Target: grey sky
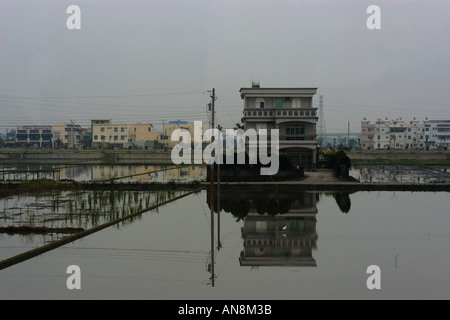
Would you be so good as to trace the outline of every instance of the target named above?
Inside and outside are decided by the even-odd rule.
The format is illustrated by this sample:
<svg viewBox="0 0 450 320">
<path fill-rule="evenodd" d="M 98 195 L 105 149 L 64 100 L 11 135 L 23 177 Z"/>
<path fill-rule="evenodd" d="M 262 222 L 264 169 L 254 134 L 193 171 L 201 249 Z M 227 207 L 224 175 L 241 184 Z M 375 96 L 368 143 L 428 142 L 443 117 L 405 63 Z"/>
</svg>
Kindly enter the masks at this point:
<svg viewBox="0 0 450 320">
<path fill-rule="evenodd" d="M 111 118 L 118 122 L 150 122 L 159 127 L 162 120 L 207 120 L 206 105 L 210 100 L 209 94 L 204 92 L 214 87 L 217 93 L 217 121 L 226 127 L 240 121 L 242 110 L 239 88 L 251 86 L 251 80 L 260 80 L 263 87 L 318 87 L 317 106 L 319 94 L 324 96 L 325 118 L 328 132 L 347 131 L 347 120 L 351 121 L 353 131 L 358 131 L 363 116 L 371 120 L 388 117 L 409 119 L 450 118 L 448 98 L 450 45 L 448 40 L 450 1 L 326 1 L 234 0 L 228 1 L 208 0 L 140 1 L 72 0 L 0 0 L 0 129 L 21 124 L 42 124 L 68 122 L 72 119 L 85 126 L 91 118 Z M 66 9 L 71 3 L 81 7 L 81 30 L 68 31 Z M 381 7 L 381 30 L 368 30 L 366 8 L 373 3 Z"/>
</svg>

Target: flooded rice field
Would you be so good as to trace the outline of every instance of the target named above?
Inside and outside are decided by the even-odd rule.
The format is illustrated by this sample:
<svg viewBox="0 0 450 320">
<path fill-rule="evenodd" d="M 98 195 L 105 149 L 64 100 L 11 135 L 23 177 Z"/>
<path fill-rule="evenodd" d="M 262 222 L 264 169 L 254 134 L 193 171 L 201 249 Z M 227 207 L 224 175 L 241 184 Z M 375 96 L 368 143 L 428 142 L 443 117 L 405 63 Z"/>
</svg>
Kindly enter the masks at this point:
<svg viewBox="0 0 450 320">
<path fill-rule="evenodd" d="M 275 186 L 264 188 L 223 188 L 212 198 L 210 192 L 206 189 L 147 212 L 134 219 L 100 231 L 0 271 L 0 299 L 167 299 L 171 300 L 214 299 L 287 299 L 446 299 L 450 297 L 449 259 L 450 239 L 449 194 L 444 192 L 362 192 L 350 194 L 289 192 Z M 25 225 L 85 229 L 177 196 L 182 192 L 80 192 L 36 195 L 21 195 L 0 199 L 0 226 Z M 0 261 L 68 236 L 56 232 L 52 234 L 0 234 Z M 67 267 L 77 265 L 81 272 L 81 290 L 68 290 Z M 368 266 L 379 266 L 381 288 L 373 291 L 368 288 Z"/>
<path fill-rule="evenodd" d="M 83 182 L 88 181 L 108 181 L 113 180 L 117 181 L 134 183 L 139 182 L 186 182 L 205 179 L 206 173 L 206 166 L 180 166 L 176 168 L 173 166 L 151 165 L 68 165 L 64 166 L 50 165 L 40 165 L 38 166 L 18 166 L 14 167 L 0 168 L 0 181 L 43 179 L 59 180 L 66 181 L 66 180 Z"/>
<path fill-rule="evenodd" d="M 409 166 L 387 165 L 378 165 L 376 166 L 365 166 L 353 168 L 350 172 L 350 175 L 358 179 L 362 182 L 382 182 L 405 183 L 450 183 L 450 168 L 443 166 Z"/>
</svg>

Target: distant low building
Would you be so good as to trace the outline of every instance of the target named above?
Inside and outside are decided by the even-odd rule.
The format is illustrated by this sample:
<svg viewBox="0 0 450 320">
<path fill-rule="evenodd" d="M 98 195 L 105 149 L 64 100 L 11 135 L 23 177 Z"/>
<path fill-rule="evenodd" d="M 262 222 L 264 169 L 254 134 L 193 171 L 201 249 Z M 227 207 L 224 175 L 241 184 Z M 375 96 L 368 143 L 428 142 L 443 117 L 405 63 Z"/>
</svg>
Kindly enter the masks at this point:
<svg viewBox="0 0 450 320">
<path fill-rule="evenodd" d="M 54 147 L 66 147 L 73 148 L 81 145 L 85 142 L 85 138 L 87 131 L 87 129 L 75 124 L 52 124 Z"/>
<path fill-rule="evenodd" d="M 153 131 L 153 125 L 149 123 L 126 124 L 124 123 L 114 123 L 109 119 L 97 119 L 95 120 L 91 120 L 92 144 L 95 147 L 112 147 L 124 148 L 135 147 L 144 149 L 145 148 L 153 148 L 161 143 L 162 139 L 162 132 Z"/>
<path fill-rule="evenodd" d="M 167 123 L 163 125 L 163 136 L 168 139 L 164 139 L 164 143 L 170 148 L 172 148 L 176 146 L 179 142 L 180 141 L 171 141 L 172 134 L 173 134 L 175 130 L 185 131 L 189 132 L 191 139 L 195 138 L 194 137 L 194 124 L 195 123 L 186 121 L 177 120 L 175 121 L 170 121 Z"/>
<path fill-rule="evenodd" d="M 450 146 L 450 120 L 426 120 L 424 123 L 425 139 L 425 143 L 427 147 L 433 149 L 438 147 L 442 147 L 449 148 Z"/>
<path fill-rule="evenodd" d="M 383 119 L 385 120 L 379 119 L 374 123 L 370 123 L 366 118 L 361 123 L 361 149 L 421 149 L 426 147 L 425 143 L 424 124 L 416 120 L 407 122 L 407 121 L 400 119 L 393 120 Z"/>
<path fill-rule="evenodd" d="M 40 148 L 53 148 L 53 133 L 51 125 L 35 125 L 33 126 L 18 126 L 16 133 L 16 144 L 19 144 L 25 146 Z"/>
<path fill-rule="evenodd" d="M 91 127 L 92 143 L 93 147 L 109 147 L 107 146 L 123 147 L 124 144 L 130 142 L 135 141 L 136 137 L 136 134 L 134 125 L 126 124 L 113 124 L 112 120 L 97 119 L 95 120 L 91 120 Z"/>
<path fill-rule="evenodd" d="M 159 131 L 153 131 L 154 129 L 152 124 L 143 124 L 139 123 L 135 125 L 136 133 L 135 131 L 136 137 L 135 141 L 139 143 L 142 143 L 147 144 L 147 147 L 151 146 L 154 147 L 154 144 L 161 144 L 162 142 L 162 133 Z"/>
<path fill-rule="evenodd" d="M 369 150 L 374 149 L 374 142 L 375 124 L 369 123 L 371 122 L 364 119 L 361 123 L 361 147 L 362 149 Z"/>
</svg>

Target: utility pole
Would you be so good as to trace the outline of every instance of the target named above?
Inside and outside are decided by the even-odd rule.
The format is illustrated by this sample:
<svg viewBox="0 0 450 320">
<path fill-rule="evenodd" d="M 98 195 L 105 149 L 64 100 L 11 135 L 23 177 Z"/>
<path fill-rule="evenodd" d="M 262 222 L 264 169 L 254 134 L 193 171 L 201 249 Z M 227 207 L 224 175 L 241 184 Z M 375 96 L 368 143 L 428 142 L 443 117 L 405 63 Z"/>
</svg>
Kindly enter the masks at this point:
<svg viewBox="0 0 450 320">
<path fill-rule="evenodd" d="M 325 139 L 326 130 L 324 112 L 323 101 L 323 97 L 321 94 L 320 98 L 319 113 L 318 119 L 318 128 L 319 144 L 323 147 Z"/>
<path fill-rule="evenodd" d="M 165 121 L 167 120 L 163 119 L 162 118 L 163 128 L 162 132 L 163 136 L 162 136 L 164 151 L 165 149 Z"/>
<path fill-rule="evenodd" d="M 69 144 L 69 148 L 74 148 L 75 144 L 74 137 L 74 122 L 72 119 L 70 122 L 70 127 Z"/>
<path fill-rule="evenodd" d="M 348 120 L 348 131 L 347 142 L 349 148 L 350 146 L 350 120 Z"/>
<path fill-rule="evenodd" d="M 214 128 L 215 126 L 215 99 L 216 101 L 215 94 L 215 88 L 213 88 L 212 91 L 211 99 L 212 99 L 211 105 L 212 107 L 212 116 L 211 120 L 212 118 L 211 128 Z"/>
<path fill-rule="evenodd" d="M 211 274 L 212 286 L 214 286 L 215 277 L 214 270 L 214 263 L 215 265 L 214 258 L 214 210 L 215 206 L 214 199 L 214 179 L 215 181 L 214 172 L 214 168 L 215 164 L 213 160 L 213 162 L 210 166 L 210 198 L 211 210 L 210 214 L 211 224 Z M 210 96 L 212 100 L 211 104 L 212 108 L 212 130 L 214 127 L 214 123 L 215 101 L 215 88 L 213 88 L 211 96 Z M 213 142 L 213 138 L 211 138 L 211 143 Z"/>
</svg>

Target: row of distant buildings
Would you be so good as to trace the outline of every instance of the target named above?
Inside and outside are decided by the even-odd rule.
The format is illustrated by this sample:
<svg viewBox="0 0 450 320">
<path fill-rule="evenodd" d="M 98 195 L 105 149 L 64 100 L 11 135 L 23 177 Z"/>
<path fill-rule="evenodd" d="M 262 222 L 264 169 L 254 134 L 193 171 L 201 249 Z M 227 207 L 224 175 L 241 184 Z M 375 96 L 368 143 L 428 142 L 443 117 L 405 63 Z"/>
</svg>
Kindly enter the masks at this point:
<svg viewBox="0 0 450 320">
<path fill-rule="evenodd" d="M 241 120 L 244 130 L 253 129 L 258 131 L 265 128 L 269 134 L 269 141 L 271 129 L 279 129 L 279 145 L 280 153 L 290 158 L 292 164 L 301 165 L 307 168 L 316 167 L 319 155 L 316 129 L 318 118 L 318 108 L 313 105 L 313 96 L 317 93 L 317 88 L 283 88 L 261 87 L 259 81 L 253 81 L 251 87 L 241 88 L 239 92 L 240 96 L 243 101 L 243 115 Z M 41 126 L 26 126 L 18 127 L 15 137 L 15 143 L 43 148 L 62 147 L 75 147 L 81 145 L 88 147 L 111 147 L 128 148 L 133 146 L 151 148 L 156 145 L 171 148 L 180 142 L 171 140 L 173 131 L 177 129 L 190 131 L 191 137 L 194 136 L 194 124 L 183 121 L 171 121 L 163 124 L 163 132 L 155 131 L 152 124 L 129 124 L 115 123 L 107 119 L 93 119 L 89 128 L 84 128 L 74 123 L 57 125 Z"/>
<path fill-rule="evenodd" d="M 81 147 L 108 148 L 114 147 L 119 148 L 127 148 L 131 147 L 144 148 L 171 148 L 179 142 L 169 140 L 172 133 L 175 129 L 187 130 L 193 134 L 194 124 L 186 121 L 169 121 L 163 125 L 163 132 L 154 130 L 154 126 L 149 123 L 136 123 L 132 124 L 120 123 L 114 123 L 109 119 L 96 119 L 91 121 L 91 127 L 83 127 L 72 122 L 68 124 L 38 125 L 30 125 L 18 126 L 16 130 L 12 133 L 8 133 L 8 142 L 18 145 L 40 148 L 57 148 L 66 147 L 70 148 Z"/>
<path fill-rule="evenodd" d="M 450 148 L 450 120 L 431 120 L 419 121 L 415 119 L 411 121 L 406 121 L 401 119 L 391 120 L 386 118 L 383 120 L 378 118 L 374 124 L 364 118 L 361 124 L 361 148 L 369 150 L 378 149 L 425 149 Z"/>
</svg>

